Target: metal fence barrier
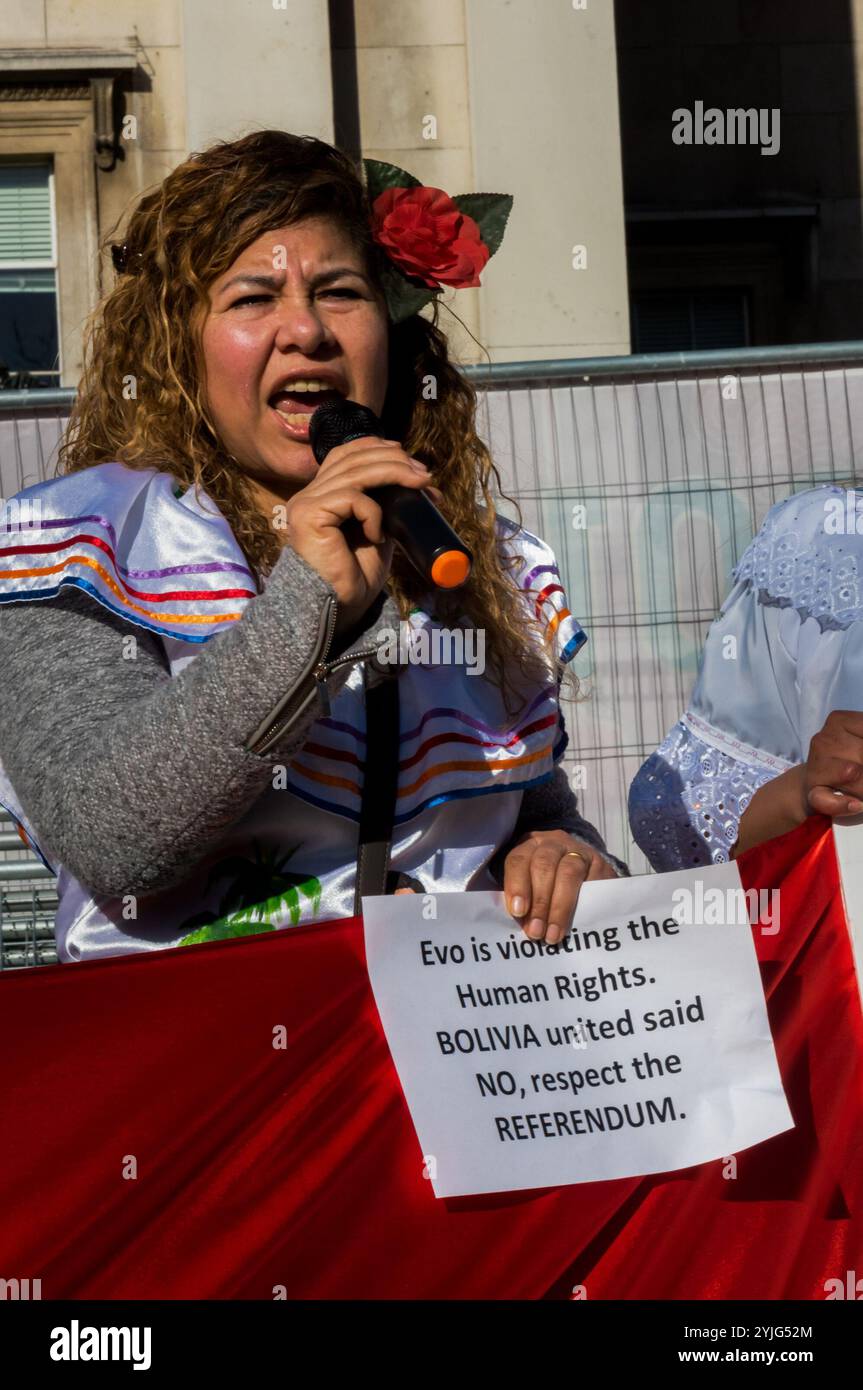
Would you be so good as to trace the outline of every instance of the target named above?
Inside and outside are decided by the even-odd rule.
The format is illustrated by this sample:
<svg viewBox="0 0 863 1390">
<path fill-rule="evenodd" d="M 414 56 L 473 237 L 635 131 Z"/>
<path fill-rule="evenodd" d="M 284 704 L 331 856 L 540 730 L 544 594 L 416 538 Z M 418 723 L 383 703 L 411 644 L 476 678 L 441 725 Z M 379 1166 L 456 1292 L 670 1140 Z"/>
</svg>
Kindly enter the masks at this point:
<svg viewBox="0 0 863 1390">
<path fill-rule="evenodd" d="M 525 527 L 544 538 L 555 550 L 570 606 L 591 639 L 573 663 L 582 689 L 564 708 L 571 741 L 565 762 L 586 816 L 600 827 L 611 849 L 626 859 L 634 873 L 647 871 L 646 862 L 631 840 L 626 814 L 626 794 L 634 773 L 686 707 L 706 633 L 730 586 L 730 572 L 773 502 L 820 482 L 853 478 L 859 440 L 863 445 L 863 342 L 767 349 L 567 361 L 508 363 L 464 368 L 480 393 L 478 427 L 501 473 L 505 491 L 518 502 Z M 0 392 L 0 486 L 4 498 L 52 474 L 73 391 Z M 35 863 L 23 848 L 0 854 L 0 966 L 33 965 L 53 958 L 47 921 L 53 914 L 44 869 L 18 880 L 19 865 Z"/>
</svg>

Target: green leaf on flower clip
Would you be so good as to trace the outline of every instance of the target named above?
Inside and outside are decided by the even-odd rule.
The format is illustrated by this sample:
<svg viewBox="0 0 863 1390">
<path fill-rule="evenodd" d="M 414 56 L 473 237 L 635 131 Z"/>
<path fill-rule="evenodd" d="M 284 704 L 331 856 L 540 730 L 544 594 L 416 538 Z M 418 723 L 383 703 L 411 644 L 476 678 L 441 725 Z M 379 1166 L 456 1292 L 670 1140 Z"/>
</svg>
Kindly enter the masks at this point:
<svg viewBox="0 0 863 1390">
<path fill-rule="evenodd" d="M 479 226 L 482 239 L 492 256 L 499 249 L 513 203 L 513 196 L 507 194 L 475 193 L 454 196 L 452 200 L 460 211 L 471 217 Z"/>
<path fill-rule="evenodd" d="M 440 294 L 439 290 L 420 284 L 416 284 L 391 263 L 382 272 L 381 277 L 390 320 L 394 323 L 398 323 L 416 313 L 432 300 Z"/>
<path fill-rule="evenodd" d="M 411 175 L 407 171 L 387 162 L 364 158 L 363 163 L 366 175 L 366 187 L 370 205 L 384 191 L 389 188 L 421 186 L 420 180 Z"/>
</svg>

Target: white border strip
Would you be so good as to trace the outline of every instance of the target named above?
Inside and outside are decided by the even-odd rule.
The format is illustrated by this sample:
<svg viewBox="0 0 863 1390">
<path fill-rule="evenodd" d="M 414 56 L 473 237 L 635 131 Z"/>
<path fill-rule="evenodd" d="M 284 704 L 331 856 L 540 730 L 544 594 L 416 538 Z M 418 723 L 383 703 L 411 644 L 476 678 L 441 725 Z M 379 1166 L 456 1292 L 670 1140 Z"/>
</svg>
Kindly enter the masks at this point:
<svg viewBox="0 0 863 1390">
<path fill-rule="evenodd" d="M 681 717 L 680 722 L 694 733 L 697 737 L 713 746 L 716 750 L 738 760 L 757 767 L 763 767 L 777 774 L 787 770 L 794 765 L 783 759 L 744 743 L 718 729 L 688 709 Z"/>
<path fill-rule="evenodd" d="M 863 815 L 841 824 L 834 821 L 833 832 L 845 909 L 861 1001 L 863 1008 L 863 827 Z"/>
</svg>

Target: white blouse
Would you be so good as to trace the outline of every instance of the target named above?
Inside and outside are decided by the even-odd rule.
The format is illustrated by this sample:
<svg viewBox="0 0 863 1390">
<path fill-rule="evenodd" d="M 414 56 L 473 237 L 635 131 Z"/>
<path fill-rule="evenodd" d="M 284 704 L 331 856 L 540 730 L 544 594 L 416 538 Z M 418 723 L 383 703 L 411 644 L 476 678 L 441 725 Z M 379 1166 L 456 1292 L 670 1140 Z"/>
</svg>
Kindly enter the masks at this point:
<svg viewBox="0 0 863 1390">
<path fill-rule="evenodd" d="M 835 709 L 863 709 L 863 494 L 830 484 L 799 493 L 773 506 L 733 573 L 735 583 L 709 632 L 689 707 L 634 778 L 629 795 L 629 816 L 634 837 L 655 869 L 662 871 L 727 860 L 738 836 L 740 820 L 756 791 L 770 779 L 807 759 L 810 741 Z"/>
</svg>

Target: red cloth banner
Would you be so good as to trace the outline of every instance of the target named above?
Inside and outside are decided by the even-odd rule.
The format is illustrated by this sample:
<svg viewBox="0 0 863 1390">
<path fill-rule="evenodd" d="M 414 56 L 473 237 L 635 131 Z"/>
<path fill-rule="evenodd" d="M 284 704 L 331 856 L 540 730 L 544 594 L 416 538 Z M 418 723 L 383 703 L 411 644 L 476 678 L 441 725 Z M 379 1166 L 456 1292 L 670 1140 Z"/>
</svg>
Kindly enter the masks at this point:
<svg viewBox="0 0 863 1390">
<path fill-rule="evenodd" d="M 666 1175 L 473 1198 L 435 1200 L 368 984 L 361 922 L 354 919 L 220 943 L 0 975 L 0 1016 L 5 1064 L 0 1111 L 0 1278 L 42 1279 L 42 1299 L 248 1299 L 299 1298 L 566 1299 L 581 1285 L 588 1299 L 825 1299 L 825 1282 L 863 1269 L 863 1018 L 829 822 L 813 817 L 802 828 L 740 858 L 744 888 L 781 888 L 781 930 L 771 937 L 754 928 L 774 1039 L 796 1128 L 737 1155 L 737 1177 L 729 1179 L 722 1160 Z M 272 1046 L 278 1028 L 285 1029 L 286 1047 Z"/>
</svg>

